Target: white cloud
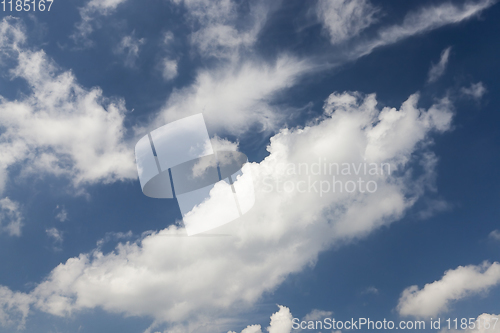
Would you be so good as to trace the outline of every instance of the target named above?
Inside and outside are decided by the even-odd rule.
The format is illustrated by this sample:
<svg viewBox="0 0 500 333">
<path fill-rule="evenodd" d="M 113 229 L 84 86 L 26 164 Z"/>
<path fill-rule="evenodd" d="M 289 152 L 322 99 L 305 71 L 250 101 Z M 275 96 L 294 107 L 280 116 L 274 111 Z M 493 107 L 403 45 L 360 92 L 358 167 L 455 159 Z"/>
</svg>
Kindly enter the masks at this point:
<svg viewBox="0 0 500 333">
<path fill-rule="evenodd" d="M 214 130 L 222 130 L 237 135 L 242 134 L 255 124 L 260 124 L 262 130 L 277 129 L 277 125 L 283 123 L 287 116 L 271 105 L 272 98 L 276 93 L 292 86 L 296 83 L 300 75 L 311 70 L 313 64 L 286 56 L 282 56 L 273 64 L 254 62 L 246 62 L 240 65 L 229 64 L 212 70 L 199 70 L 194 85 L 178 90 L 174 90 L 156 121 L 157 126 L 198 113 L 203 112 L 208 127 Z"/>
<path fill-rule="evenodd" d="M 97 248 L 101 248 L 103 244 L 105 244 L 111 241 L 115 241 L 123 239 L 128 239 L 132 238 L 133 235 L 131 231 L 130 231 L 126 233 L 120 232 L 106 232 L 105 237 L 97 241 Z"/>
<path fill-rule="evenodd" d="M 56 214 L 55 218 L 61 222 L 64 222 L 68 220 L 68 214 L 64 206 L 60 207 L 59 208 L 59 204 L 57 207 L 56 205 L 56 210 L 58 210 L 57 214 Z"/>
<path fill-rule="evenodd" d="M 205 145 L 204 150 L 205 148 L 206 154 L 211 154 L 212 151 L 218 152 L 221 151 L 238 151 L 238 142 L 234 143 L 226 139 L 221 139 L 217 135 L 211 138 L 209 143 Z M 192 169 L 192 173 L 194 177 L 198 177 L 204 174 L 208 168 L 212 167 L 212 162 L 209 160 L 201 160 L 194 164 Z M 217 159 L 219 166 L 227 165 L 232 163 L 233 161 L 232 157 L 227 155 L 218 154 Z"/>
<path fill-rule="evenodd" d="M 94 30 L 94 21 L 97 17 L 102 16 L 107 16 L 113 13 L 119 5 L 127 1 L 128 0 L 89 0 L 84 6 L 79 9 L 81 18 L 81 21 L 76 24 L 76 30 L 71 37 L 77 42 L 83 42 L 83 46 L 91 46 L 93 42 L 89 40 L 88 37 Z"/>
<path fill-rule="evenodd" d="M 136 60 L 139 56 L 140 47 L 146 42 L 144 38 L 139 39 L 134 36 L 133 32 L 130 36 L 124 36 L 120 42 L 115 49 L 115 53 L 119 54 L 123 54 L 125 57 L 125 66 L 130 67 L 135 67 Z"/>
<path fill-rule="evenodd" d="M 375 294 L 375 295 L 379 294 L 379 290 L 375 287 L 373 286 L 371 286 L 369 287 L 363 291 L 363 294 Z"/>
<path fill-rule="evenodd" d="M 191 35 L 191 43 L 202 56 L 210 56 L 237 62 L 243 53 L 239 51 L 250 51 L 257 40 L 260 32 L 273 8 L 268 1 L 250 1 L 248 12 L 242 14 L 234 1 L 228 0 L 211 1 L 207 0 L 171 0 L 175 3 L 183 4 L 187 10 L 187 19 L 195 29 Z M 379 29 L 375 37 L 364 41 L 357 42 L 348 52 L 348 59 L 355 59 L 370 53 L 376 48 L 386 45 L 393 44 L 411 36 L 422 34 L 449 24 L 455 24 L 479 15 L 482 11 L 496 3 L 496 0 L 469 0 L 460 5 L 447 2 L 439 4 L 426 6 L 420 8 L 407 14 L 402 23 L 389 26 Z M 319 0 L 313 9 L 318 19 L 328 33 L 332 44 L 336 44 L 354 37 L 377 21 L 377 14 L 381 10 L 366 0 Z"/>
<path fill-rule="evenodd" d="M 5 232 L 12 236 L 21 236 L 21 230 L 23 217 L 20 211 L 20 204 L 6 197 L 0 200 L 0 233 Z"/>
<path fill-rule="evenodd" d="M 280 310 L 272 315 L 270 325 L 266 330 L 270 333 L 287 333 L 291 332 L 292 324 L 292 320 L 293 318 L 289 308 L 283 306 L 279 306 Z"/>
<path fill-rule="evenodd" d="M 243 42 L 236 42 L 233 47 L 221 47 L 233 39 L 221 35 L 215 39 L 206 37 L 194 44 L 206 55 L 212 55 L 230 59 L 225 64 L 206 70 L 198 71 L 194 84 L 179 90 L 174 90 L 155 124 L 157 126 L 200 112 L 204 113 L 210 129 L 226 131 L 233 134 L 239 135 L 253 125 L 260 124 L 262 129 L 277 129 L 285 122 L 287 115 L 278 108 L 272 105 L 272 99 L 278 92 L 295 85 L 305 75 L 317 71 L 319 66 L 309 59 L 298 59 L 285 54 L 278 56 L 275 64 L 267 63 L 253 59 L 245 59 L 239 51 Z M 457 23 L 474 17 L 493 4 L 494 0 L 480 0 L 459 5 L 449 3 L 424 7 L 407 15 L 401 24 L 380 29 L 376 37 L 370 40 L 357 42 L 350 51 L 349 59 L 357 58 L 371 52 L 377 47 L 394 43 L 406 38 L 449 24 Z M 238 15 L 233 2 L 228 0 L 213 2 L 202 0 L 177 1 L 184 4 L 188 11 L 188 19 L 195 20 L 201 28 L 193 36 L 206 33 L 222 22 L 229 27 L 222 29 L 231 30 Z M 362 2 L 354 9 L 353 4 L 358 2 L 346 2 L 344 7 L 332 1 L 328 6 L 340 8 L 337 14 L 345 22 L 360 16 L 359 11 L 373 13 L 377 10 L 367 2 Z M 350 15 L 350 10 L 357 14 Z"/>
<path fill-rule="evenodd" d="M 399 219 L 422 193 L 422 189 L 432 179 L 434 160 L 426 154 L 426 177 L 412 180 L 409 160 L 426 142 L 430 132 L 448 130 L 451 120 L 451 104 L 446 99 L 426 110 L 417 108 L 418 95 L 411 96 L 399 110 L 392 108 L 377 109 L 375 95 L 331 94 L 325 106 L 325 115 L 314 124 L 301 129 L 285 129 L 273 137 L 268 148 L 270 154 L 263 162 L 250 164 L 256 183 L 257 201 L 253 210 L 234 225 L 234 237 L 217 238 L 173 237 L 185 233 L 184 228 L 172 227 L 144 237 L 139 241 L 120 244 L 113 253 L 104 255 L 99 249 L 68 260 L 54 269 L 48 277 L 29 294 L 13 293 L 4 288 L 3 305 L 18 297 L 28 298 L 34 308 L 53 314 L 64 316 L 83 309 L 100 307 L 110 312 L 153 317 L 158 321 L 177 322 L 206 315 L 217 317 L 229 316 L 255 302 L 265 292 L 273 290 L 290 274 L 314 263 L 319 252 L 340 241 L 344 242 L 365 236 L 375 229 Z M 23 48 L 24 33 L 12 21 L 4 20 L 0 26 L 3 33 L 0 39 L 3 55 L 13 56 L 20 62 L 11 75 L 25 80 L 33 89 L 32 93 L 19 101 L 0 100 L 0 120 L 14 129 L 0 135 L 1 170 L 6 173 L 8 166 L 23 162 L 25 174 L 35 170 L 69 177 L 75 185 L 136 177 L 132 153 L 124 140 L 124 102 L 105 99 L 99 89 L 86 90 L 78 84 L 70 72 L 62 72 L 40 51 L 36 52 Z M 185 116 L 203 111 L 212 127 L 238 134 L 259 121 L 266 128 L 275 128 L 285 116 L 270 105 L 274 94 L 295 84 L 299 76 L 311 70 L 312 64 L 287 56 L 280 56 L 275 64 L 253 62 L 234 63 L 198 73 L 194 85 L 174 92 L 157 122 L 162 124 Z M 329 193 L 321 197 L 314 193 L 277 193 L 277 187 L 266 193 L 263 180 L 301 182 L 303 177 L 275 172 L 282 163 L 316 163 L 320 157 L 332 161 L 359 162 L 365 160 L 389 163 L 401 172 L 391 177 L 380 177 L 377 195 L 341 193 Z M 224 58 L 236 54 L 240 48 L 252 46 L 263 22 L 260 18 L 249 30 L 238 31 L 230 25 L 236 20 L 232 2 L 185 1 L 190 14 L 204 24 L 192 36 L 193 43 L 202 53 Z M 453 11 L 440 15 L 440 23 L 431 15 L 429 20 L 422 12 L 407 16 L 399 32 L 394 28 L 383 30 L 380 35 L 384 43 L 370 45 L 371 49 L 432 28 L 468 18 L 490 5 L 489 1 L 484 1 L 457 8 L 467 12 Z M 112 11 L 123 1 L 104 1 L 102 6 Z"/>
<path fill-rule="evenodd" d="M 49 228 L 51 229 L 46 229 L 46 233 L 49 237 L 53 239 L 55 243 L 62 243 L 63 239 L 62 233 L 56 228 Z"/>
<path fill-rule="evenodd" d="M 453 270 L 446 271 L 441 280 L 436 281 L 425 285 L 423 289 L 419 289 L 417 285 L 406 288 L 401 295 L 397 309 L 400 315 L 404 316 L 427 317 L 435 316 L 448 311 L 452 302 L 457 301 L 469 296 L 485 292 L 496 285 L 500 284 L 500 264 L 496 262 L 492 264 L 486 262 L 481 265 L 460 266 Z"/>
<path fill-rule="evenodd" d="M 63 249 L 61 248 L 63 241 L 63 234 L 61 231 L 54 227 L 55 228 L 46 229 L 46 233 L 48 237 L 52 239 L 52 244 L 54 252 L 55 251 L 60 251 Z"/>
<path fill-rule="evenodd" d="M 175 60 L 173 60 L 166 58 L 164 60 L 163 58 L 162 68 L 162 72 L 163 78 L 167 81 L 173 80 L 178 74 L 178 62 Z"/>
<path fill-rule="evenodd" d="M 270 320 L 270 326 L 266 328 L 268 333 L 290 333 L 292 328 L 292 321 L 293 317 L 288 307 L 278 305 L 279 311 L 271 315 Z M 263 333 L 260 325 L 250 325 L 241 331 L 241 333 Z M 230 333 L 237 333 L 232 331 L 227 332 Z"/>
<path fill-rule="evenodd" d="M 26 37 L 22 28 L 20 20 L 12 17 L 7 17 L 2 20 L 0 24 L 0 46 L 2 46 L 2 51 L 0 60 L 3 60 L 4 57 L 16 52 L 21 45 L 26 41 Z"/>
<path fill-rule="evenodd" d="M 451 47 L 447 47 L 449 48 L 444 49 L 441 54 L 440 60 L 437 64 L 433 64 L 430 69 L 428 75 L 428 82 L 434 82 L 438 80 L 444 73 L 447 66 L 451 49 Z"/>
<path fill-rule="evenodd" d="M 333 313 L 332 311 L 328 311 L 322 310 L 314 309 L 312 310 L 302 318 L 302 321 L 308 322 L 313 321 L 322 321 L 326 318 L 332 318 Z M 306 332 L 309 330 L 307 329 L 303 329 L 299 327 L 300 328 L 294 329 L 294 332 Z M 332 333 L 336 333 L 333 330 Z"/>
<path fill-rule="evenodd" d="M 395 43 L 409 37 L 427 32 L 449 24 L 456 24 L 477 16 L 484 10 L 496 3 L 496 0 L 479 0 L 475 1 L 467 1 L 461 5 L 456 5 L 449 2 L 423 7 L 416 11 L 408 13 L 401 24 L 387 27 L 380 29 L 376 38 L 360 44 L 351 51 L 351 58 L 357 58 L 363 56 L 372 52 L 375 48 Z"/>
<path fill-rule="evenodd" d="M 411 96 L 398 110 L 394 108 L 377 109 L 375 95 L 362 96 L 356 93 L 334 94 L 327 99 L 324 115 L 314 123 L 301 129 L 284 129 L 270 139 L 269 155 L 262 162 L 249 164 L 256 192 L 255 206 L 239 220 L 225 226 L 217 232 L 232 233 L 231 237 L 185 237 L 185 228 L 175 226 L 144 236 L 138 241 L 119 244 L 113 253 L 103 254 L 99 249 L 68 260 L 54 269 L 47 278 L 29 293 L 35 308 L 54 315 L 65 316 L 81 310 L 98 307 L 110 312 L 136 316 L 150 316 L 158 322 L 179 323 L 184 321 L 203 322 L 203 318 L 228 318 L 252 305 L 266 292 L 274 290 L 289 274 L 300 271 L 315 262 L 319 253 L 335 244 L 348 242 L 365 236 L 374 230 L 398 220 L 422 193 L 423 189 L 433 177 L 412 178 L 410 158 L 426 145 L 430 132 L 447 130 L 451 120 L 450 104 L 441 102 L 426 110 L 417 108 L 418 95 Z M 393 175 L 367 176 L 378 182 L 377 193 L 337 191 L 319 194 L 317 184 L 304 193 L 297 191 L 283 192 L 277 185 L 269 188 L 268 184 L 307 181 L 309 176 L 316 182 L 331 180 L 331 175 L 291 174 L 280 169 L 283 165 L 303 163 L 311 165 L 323 159 L 330 161 L 360 163 L 367 161 L 377 163 L 390 163 L 393 170 L 399 170 Z M 214 332 L 213 327 L 205 327 L 199 331 Z M 352 175 L 341 179 L 357 180 L 356 176 Z M 243 177 L 250 176 L 246 168 Z M 276 316 L 276 323 L 280 322 L 280 316 Z"/>
<path fill-rule="evenodd" d="M 316 6 L 316 15 L 328 33 L 332 44 L 336 44 L 355 36 L 375 22 L 376 20 L 375 16 L 380 11 L 367 0 L 319 0 Z"/>
<path fill-rule="evenodd" d="M 493 230 L 489 235 L 490 238 L 494 240 L 500 241 L 500 230 Z"/>
<path fill-rule="evenodd" d="M 421 210 L 418 214 L 419 218 L 424 219 L 426 219 L 430 217 L 435 215 L 437 213 L 448 211 L 452 209 L 453 205 L 446 201 L 442 199 L 426 199 L 425 202 L 426 207 Z"/>
<path fill-rule="evenodd" d="M 242 333 L 262 333 L 261 326 L 259 325 L 251 325 L 240 332 Z M 234 331 L 233 333 L 235 333 Z"/>
<path fill-rule="evenodd" d="M 99 87 L 88 90 L 79 85 L 70 71 L 63 71 L 47 57 L 43 51 L 33 51 L 25 48 L 22 42 L 23 30 L 18 21 L 7 17 L 0 24 L 1 30 L 16 38 L 1 38 L 1 55 L 18 64 L 10 71 L 12 78 L 21 79 L 30 87 L 30 92 L 15 100 L 9 100 L 0 96 L 0 174 L 0 179 L 7 180 L 8 168 L 13 165 L 21 166 L 21 175 L 39 175 L 45 173 L 68 177 L 75 186 L 100 182 L 108 183 L 118 180 L 137 178 L 132 148 L 124 141 L 125 129 L 123 123 L 126 111 L 123 100 L 104 98 Z M 5 183 L 1 183 L 0 190 L 4 187 Z"/>
<path fill-rule="evenodd" d="M 191 42 L 198 52 L 204 56 L 209 56 L 226 59 L 234 59 L 238 55 L 240 50 L 250 48 L 257 41 L 257 36 L 267 19 L 273 3 L 266 1 L 249 1 L 248 11 L 244 14 L 239 14 L 236 2 L 229 0 L 173 0 L 178 4 L 183 3 L 188 13 L 187 20 L 196 23 L 192 25 L 199 27 L 191 34 Z M 238 24 L 239 28 L 235 28 Z"/>
<path fill-rule="evenodd" d="M 210 141 L 213 151 L 238 151 L 238 142 L 232 142 L 227 139 L 223 138 L 219 138 L 217 135 L 210 139 Z"/>
<path fill-rule="evenodd" d="M 174 34 L 170 31 L 164 32 L 163 38 L 162 45 L 167 55 L 163 57 L 160 61 L 159 66 L 160 70 L 165 81 L 169 81 L 174 79 L 178 74 L 178 60 L 175 59 L 174 52 L 171 45 L 174 40 Z"/>
<path fill-rule="evenodd" d="M 26 319 L 28 315 L 31 301 L 30 296 L 23 293 L 17 292 L 13 292 L 6 287 L 0 286 L 0 324 L 5 327 L 13 326 L 17 324 L 17 329 L 20 330 L 24 329 Z"/>
<path fill-rule="evenodd" d="M 305 316 L 304 316 L 303 320 L 306 321 L 310 321 L 321 320 L 332 316 L 333 312 L 329 311 L 320 310 L 316 309 L 313 309 L 312 311 Z"/>
<path fill-rule="evenodd" d="M 187 21 L 200 28 L 191 34 L 191 39 L 196 49 L 204 56 L 220 57 L 222 61 L 212 68 L 204 68 L 197 71 L 194 83 L 190 86 L 174 90 L 153 126 L 157 127 L 190 115 L 203 112 L 209 129 L 220 130 L 236 135 L 242 134 L 254 125 L 261 125 L 260 130 L 277 130 L 288 116 L 270 104 L 275 94 L 296 84 L 300 77 L 314 68 L 314 64 L 306 60 L 301 60 L 285 54 L 278 56 L 276 61 L 267 62 L 255 57 L 246 57 L 247 53 L 239 53 L 242 48 L 248 51 L 256 40 L 256 35 L 270 10 L 268 3 L 261 1 L 253 1 L 249 3 L 249 13 L 242 18 L 238 13 L 237 3 L 227 0 L 216 1 L 200 0 L 188 0 L 184 1 L 173 1 L 184 6 L 187 11 Z M 164 42 L 168 55 L 161 60 L 159 68 L 165 80 L 171 80 L 178 75 L 178 62 L 169 47 L 174 37 L 171 32 L 166 32 Z M 253 36 L 248 42 L 244 41 L 249 33 Z M 236 31 L 235 25 L 241 27 L 242 31 Z M 233 38 L 221 33 L 234 34 Z"/>
<path fill-rule="evenodd" d="M 473 98 L 477 100 L 481 99 L 486 92 L 488 91 L 482 82 L 477 82 L 479 83 L 474 83 L 468 88 L 465 87 L 461 88 L 461 92 L 465 95 Z"/>
<path fill-rule="evenodd" d="M 174 36 L 173 32 L 169 31 L 164 32 L 163 43 L 165 46 L 169 46 L 170 43 L 174 40 Z"/>
</svg>

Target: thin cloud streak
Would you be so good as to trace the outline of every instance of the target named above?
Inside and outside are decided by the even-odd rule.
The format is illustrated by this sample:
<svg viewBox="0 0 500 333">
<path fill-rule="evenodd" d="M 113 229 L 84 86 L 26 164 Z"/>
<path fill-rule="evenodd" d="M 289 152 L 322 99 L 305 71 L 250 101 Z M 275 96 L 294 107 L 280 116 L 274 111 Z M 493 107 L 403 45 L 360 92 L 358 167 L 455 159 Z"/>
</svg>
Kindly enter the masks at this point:
<svg viewBox="0 0 500 333">
<path fill-rule="evenodd" d="M 433 64 L 430 69 L 428 75 L 428 83 L 431 83 L 437 81 L 444 73 L 448 64 L 451 47 L 447 47 L 449 48 L 444 49 L 441 54 L 440 60 L 437 64 Z"/>
<path fill-rule="evenodd" d="M 371 40 L 359 43 L 349 54 L 349 58 L 356 59 L 371 53 L 375 49 L 384 46 L 393 44 L 409 37 L 425 33 L 449 24 L 456 24 L 477 16 L 484 10 L 494 5 L 498 0 L 481 0 L 477 1 L 468 1 L 461 5 L 457 5 L 450 3 L 445 3 L 421 8 L 413 12 L 408 13 L 401 24 L 386 27 L 379 30 L 376 37 Z"/>
</svg>

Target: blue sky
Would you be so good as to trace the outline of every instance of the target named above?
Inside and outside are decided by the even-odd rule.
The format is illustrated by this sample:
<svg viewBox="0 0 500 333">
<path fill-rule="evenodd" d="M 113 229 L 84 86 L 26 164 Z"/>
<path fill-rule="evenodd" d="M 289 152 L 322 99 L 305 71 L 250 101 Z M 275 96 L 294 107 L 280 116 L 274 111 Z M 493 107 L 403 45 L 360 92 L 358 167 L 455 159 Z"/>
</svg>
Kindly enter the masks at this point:
<svg viewBox="0 0 500 333">
<path fill-rule="evenodd" d="M 50 12 L 0 11 L 0 332 L 200 332 L 291 333 L 292 318 L 314 320 L 368 317 L 374 320 L 426 320 L 433 318 L 496 318 L 500 313 L 499 146 L 500 69 L 499 6 L 494 0 L 444 1 L 378 1 L 374 0 L 254 1 L 161 0 L 144 2 L 129 0 L 54 1 Z M 176 199 L 151 199 L 141 192 L 133 149 L 139 138 L 162 125 L 202 112 L 213 143 L 225 145 L 247 154 L 255 189 L 255 205 L 246 215 L 222 228 L 230 237 L 187 237 Z M 378 186 L 372 194 L 362 190 L 318 193 L 313 187 L 301 192 L 296 186 L 305 180 L 330 181 L 331 174 L 294 174 L 283 172 L 282 166 L 312 165 L 319 160 L 333 164 L 389 163 L 391 175 L 361 175 Z M 357 175 L 335 175 L 343 183 L 358 179 Z M 471 332 L 498 332 L 500 324 L 493 330 L 467 329 Z M 280 184 L 287 182 L 295 188 L 285 192 Z"/>
</svg>

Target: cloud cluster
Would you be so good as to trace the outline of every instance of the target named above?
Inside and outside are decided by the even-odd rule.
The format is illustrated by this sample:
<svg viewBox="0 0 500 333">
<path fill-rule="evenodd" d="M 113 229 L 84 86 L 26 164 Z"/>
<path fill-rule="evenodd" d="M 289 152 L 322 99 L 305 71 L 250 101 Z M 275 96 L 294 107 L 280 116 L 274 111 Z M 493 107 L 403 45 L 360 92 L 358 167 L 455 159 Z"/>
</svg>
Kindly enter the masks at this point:
<svg viewBox="0 0 500 333">
<path fill-rule="evenodd" d="M 0 319 L 8 326 L 15 316 L 23 322 L 29 307 L 58 316 L 67 316 L 81 310 L 99 307 L 109 312 L 152 317 L 158 322 L 178 323 L 196 319 L 229 317 L 253 304 L 264 294 L 273 290 L 288 276 L 314 264 L 320 251 L 366 236 L 374 230 L 397 220 L 421 197 L 434 178 L 435 156 L 428 150 L 430 134 L 449 130 L 452 117 L 452 104 L 446 98 L 426 109 L 418 108 L 418 94 L 409 97 L 400 108 L 378 108 L 375 96 L 356 93 L 333 93 L 327 98 L 322 116 L 303 128 L 283 129 L 273 136 L 268 147 L 269 156 L 261 162 L 249 164 L 255 182 L 256 200 L 254 208 L 237 222 L 227 226 L 230 237 L 186 237 L 184 228 L 175 226 L 144 236 L 140 240 L 120 243 L 112 253 L 103 253 L 99 245 L 94 251 L 69 259 L 57 267 L 29 293 L 18 293 L 1 286 Z M 41 51 L 32 51 L 24 45 L 24 32 L 14 19 L 4 19 L 0 25 L 1 55 L 17 62 L 11 77 L 23 79 L 31 88 L 30 93 L 19 100 L 0 99 L 0 121 L 3 130 L 0 136 L 0 179 L 5 181 L 11 166 L 22 164 L 22 174 L 43 172 L 67 177 L 76 185 L 136 178 L 133 154 L 125 139 L 124 118 L 124 101 L 104 98 L 99 88 L 85 89 L 79 85 L 71 72 L 63 72 Z M 312 71 L 315 66 L 309 61 L 282 54 L 273 63 L 254 60 L 239 61 L 240 51 L 253 45 L 270 9 L 264 2 L 252 2 L 249 8 L 249 21 L 236 25 L 240 16 L 232 1 L 182 0 L 193 26 L 191 43 L 204 56 L 228 60 L 227 64 L 199 71 L 193 85 L 173 92 L 152 126 L 156 126 L 202 111 L 210 128 L 240 135 L 257 123 L 264 129 L 278 129 L 286 115 L 271 103 L 275 94 L 297 83 L 301 76 Z M 266 191 L 265 182 L 298 184 L 308 180 L 308 175 L 280 172 L 282 165 L 314 164 L 324 160 L 336 162 L 389 164 L 395 172 L 390 175 L 373 175 L 378 185 L 376 195 L 364 192 L 330 191 L 319 197 L 317 189 L 321 181 L 332 180 L 330 175 L 322 174 L 312 180 L 305 192 L 297 191 L 282 192 L 278 186 Z M 381 29 L 375 39 L 359 45 L 353 52 L 356 56 L 365 55 L 377 47 L 448 24 L 460 22 L 476 15 L 495 1 L 482 0 L 461 5 L 443 4 L 424 8 L 406 16 L 402 24 Z M 82 20 L 77 31 L 85 38 L 91 33 L 93 15 L 112 13 L 123 0 L 98 1 L 92 0 L 81 10 Z M 362 19 L 356 7 L 339 7 L 340 13 L 353 15 L 349 30 L 331 30 L 337 41 L 355 36 L 373 22 Z M 271 327 L 281 327 L 288 315 L 282 307 L 272 321 Z M 416 288 L 408 291 L 401 304 L 410 303 L 424 293 Z M 369 15 L 371 21 L 375 11 L 368 2 L 358 1 Z M 420 174 L 413 169 L 416 158 L 422 163 Z M 174 77 L 172 64 L 165 78 Z M 250 327 L 248 333 L 262 328 Z"/>
<path fill-rule="evenodd" d="M 484 292 L 497 285 L 500 284 L 500 263 L 497 262 L 491 263 L 486 262 L 480 265 L 459 266 L 457 269 L 447 271 L 440 280 L 427 284 L 420 290 L 417 285 L 409 287 L 403 291 L 397 309 L 400 315 L 404 316 L 427 317 L 435 316 L 448 311 L 452 302 L 460 300 L 466 297 Z"/>
<path fill-rule="evenodd" d="M 133 152 L 125 141 L 125 129 L 123 123 L 126 111 L 123 100 L 104 98 L 100 88 L 86 89 L 78 84 L 71 71 L 63 71 L 42 51 L 32 51 L 23 44 L 24 36 L 23 28 L 19 21 L 11 18 L 4 18 L 0 24 L 0 29 L 6 33 L 0 40 L 1 56 L 15 62 L 16 66 L 10 72 L 12 78 L 23 80 L 29 88 L 29 92 L 16 100 L 9 100 L 0 96 L 0 181 L 0 189 L 4 188 L 10 167 L 15 165 L 21 168 L 21 176 L 50 174 L 67 177 L 76 186 L 101 182 L 107 183 L 119 180 L 136 178 Z"/>
<path fill-rule="evenodd" d="M 442 101 L 426 110 L 417 107 L 418 95 L 412 95 L 399 109 L 389 108 L 378 109 L 375 95 L 364 96 L 358 93 L 333 93 L 326 102 L 324 115 L 305 128 L 284 129 L 272 138 L 268 148 L 269 156 L 259 163 L 251 163 L 250 168 L 256 191 L 255 207 L 237 221 L 223 227 L 219 233 L 231 233 L 230 237 L 186 237 L 184 228 L 176 226 L 145 236 L 138 241 L 119 244 L 113 253 L 103 254 L 99 248 L 90 253 L 71 258 L 54 269 L 49 276 L 28 294 L 34 308 L 58 316 L 66 316 L 83 309 L 100 307 L 109 312 L 152 317 L 158 322 L 180 323 L 188 319 L 193 322 L 207 318 L 223 318 L 231 316 L 253 304 L 265 293 L 274 289 L 290 274 L 299 271 L 315 262 L 319 253 L 332 246 L 365 236 L 374 230 L 397 220 L 422 194 L 422 190 L 432 177 L 426 177 L 433 172 L 432 163 L 423 175 L 412 175 L 412 158 L 425 147 L 431 133 L 446 131 L 450 125 L 452 115 L 450 103 Z M 266 192 L 263 181 L 292 182 L 307 181 L 307 175 L 279 172 L 281 165 L 304 163 L 313 164 L 319 160 L 359 162 L 390 163 L 397 172 L 392 175 L 377 175 L 378 189 L 374 195 L 364 192 L 329 192 L 320 197 L 315 189 L 319 184 L 311 186 L 309 191 L 280 192 L 278 187 Z M 328 175 L 320 175 L 313 179 L 317 183 L 332 177 Z"/>
<path fill-rule="evenodd" d="M 229 59 L 226 63 L 217 67 L 198 71 L 195 81 L 192 85 L 173 92 L 155 123 L 156 126 L 202 111 L 209 126 L 217 131 L 222 130 L 239 136 L 254 125 L 259 125 L 261 129 L 278 129 L 285 122 L 286 116 L 281 108 L 273 106 L 272 99 L 275 94 L 298 83 L 305 76 L 314 73 L 325 64 L 316 64 L 313 59 L 301 59 L 285 54 L 278 55 L 274 63 L 247 59 L 238 51 L 244 45 L 251 46 L 256 39 L 252 38 L 252 43 L 234 42 L 231 47 L 227 45 L 232 39 L 219 33 L 211 37 L 205 37 L 193 44 L 203 55 Z M 458 23 L 476 16 L 482 11 L 496 2 L 492 0 L 467 1 L 461 5 L 447 3 L 422 7 L 406 15 L 402 23 L 380 28 L 374 38 L 358 41 L 348 51 L 348 59 L 356 59 L 372 52 L 375 48 L 396 43 L 406 38 L 416 35 L 450 24 Z M 329 1 L 318 3 L 316 9 L 326 29 L 332 33 L 336 41 L 352 38 L 374 21 L 378 9 L 366 1 Z M 210 3 L 204 0 L 178 1 L 184 4 L 188 11 L 189 18 L 198 22 L 195 26 L 200 28 L 192 35 L 205 34 L 222 25 L 234 26 L 237 15 L 234 3 L 227 0 Z M 170 67 L 166 79 L 173 72 L 174 64 L 169 62 Z M 332 19 L 327 13 L 333 12 L 336 18 Z M 261 27 L 250 23 L 250 27 Z M 255 2 L 255 8 L 260 8 Z"/>
</svg>

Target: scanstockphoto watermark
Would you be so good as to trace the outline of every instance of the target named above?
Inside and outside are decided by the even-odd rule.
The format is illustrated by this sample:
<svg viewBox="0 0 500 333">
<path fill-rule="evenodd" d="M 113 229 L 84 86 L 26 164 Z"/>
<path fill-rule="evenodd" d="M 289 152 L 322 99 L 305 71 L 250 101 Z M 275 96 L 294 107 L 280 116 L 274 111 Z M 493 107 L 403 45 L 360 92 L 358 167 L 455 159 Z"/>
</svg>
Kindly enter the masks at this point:
<svg viewBox="0 0 500 333">
<path fill-rule="evenodd" d="M 334 330 L 392 330 L 396 329 L 409 330 L 426 330 L 426 322 L 422 320 L 406 321 L 401 321 L 397 322 L 385 319 L 379 320 L 373 320 L 369 318 L 359 317 L 361 318 L 352 318 L 348 320 L 337 320 L 333 318 L 325 318 L 322 320 L 301 320 L 298 318 L 293 318 L 292 323 L 292 329 L 297 330 L 317 330 L 321 329 Z M 435 328 L 430 321 L 431 326 L 427 326 L 428 327 Z"/>
<path fill-rule="evenodd" d="M 384 318 L 381 320 L 374 320 L 365 317 L 353 318 L 346 320 L 340 320 L 332 318 L 325 318 L 322 320 L 301 320 L 298 318 L 292 318 L 292 329 L 301 331 L 314 330 L 383 330 L 434 330 L 438 331 L 447 330 L 478 330 L 482 332 L 495 331 L 499 318 L 496 316 L 481 318 L 481 316 L 477 318 L 439 318 L 427 320 L 408 320 L 394 321 Z"/>
<path fill-rule="evenodd" d="M 321 197 L 330 193 L 375 193 L 379 187 L 378 182 L 391 176 L 391 167 L 390 163 L 356 162 L 332 162 L 319 158 L 317 162 L 311 163 L 300 162 L 298 163 L 279 163 L 272 167 L 265 167 L 262 179 L 262 191 L 268 193 L 272 192 L 285 193 L 290 193 L 294 192 L 303 193 L 317 193 Z"/>
</svg>

